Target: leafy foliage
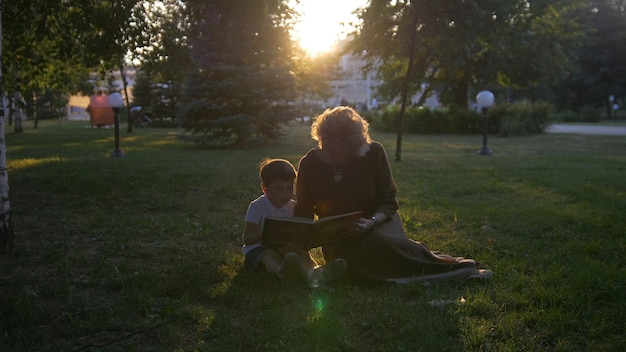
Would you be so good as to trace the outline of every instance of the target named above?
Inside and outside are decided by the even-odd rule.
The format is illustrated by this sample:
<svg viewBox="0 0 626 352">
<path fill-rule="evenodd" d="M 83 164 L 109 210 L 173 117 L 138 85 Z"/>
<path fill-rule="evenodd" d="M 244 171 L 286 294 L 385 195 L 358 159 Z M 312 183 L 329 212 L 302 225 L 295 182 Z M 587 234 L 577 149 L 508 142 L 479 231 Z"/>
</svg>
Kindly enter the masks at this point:
<svg viewBox="0 0 626 352">
<path fill-rule="evenodd" d="M 30 114 L 37 121 L 38 106 L 36 104 L 40 97 L 51 92 L 58 96 L 53 100 L 61 101 L 73 93 L 92 94 L 94 86 L 88 84 L 89 74 L 99 68 L 104 72 L 123 63 L 126 52 L 125 45 L 126 25 L 130 15 L 139 0 L 109 1 L 88 0 L 88 1 L 70 0 L 66 1 L 12 1 L 3 3 L 3 64 L 3 69 L 7 90 L 10 94 L 19 93 L 27 103 Z M 54 109 L 65 107 L 61 104 Z"/>
<path fill-rule="evenodd" d="M 586 44 L 577 52 L 577 60 L 580 70 L 573 72 L 566 81 L 567 86 L 563 89 L 569 94 L 560 102 L 562 106 L 580 113 L 582 108 L 587 105 L 605 107 L 608 117 L 612 115 L 612 103 L 608 97 L 612 95 L 619 99 L 626 99 L 626 65 L 624 59 L 626 55 L 626 10 L 623 3 L 605 0 L 590 1 L 590 5 L 579 12 L 580 16 L 588 27 Z"/>
<path fill-rule="evenodd" d="M 343 74 L 338 66 L 339 58 L 337 53 L 328 53 L 312 58 L 301 52 L 294 58 L 294 76 L 296 84 L 295 86 L 299 108 L 296 116 L 312 116 L 319 113 L 319 105 L 311 102 L 325 101 L 333 96 L 333 91 L 330 85 L 330 81 L 339 79 Z"/>
<path fill-rule="evenodd" d="M 536 134 L 542 133 L 544 129 L 548 126 L 551 121 L 551 115 L 553 111 L 553 106 L 545 102 L 523 102 L 514 104 L 503 104 L 497 105 L 489 110 L 489 118 L 494 120 L 499 124 L 498 131 L 503 137 L 512 136 L 518 136 Z"/>
<path fill-rule="evenodd" d="M 408 133 L 429 134 L 447 134 L 480 133 L 482 130 L 482 120 L 481 115 L 476 112 L 465 109 L 455 109 L 437 110 L 419 107 L 412 107 L 405 110 L 404 132 Z M 395 107 L 377 111 L 375 110 L 370 111 L 365 114 L 366 118 L 372 123 L 374 127 L 383 131 L 393 132 L 397 132 L 397 121 L 400 117 L 400 113 L 399 108 Z"/>
<path fill-rule="evenodd" d="M 84 37 L 79 28 L 84 24 L 81 12 L 73 8 L 74 1 L 52 2 L 4 1 L 2 11 L 2 33 L 3 89 L 10 98 L 16 97 L 25 101 L 31 116 L 38 118 L 35 102 L 39 96 L 48 96 L 49 110 L 57 110 L 65 105 L 54 105 L 54 101 L 66 99 L 69 92 L 76 92 L 85 88 L 80 84 L 88 72 L 82 60 L 80 46 Z M 73 16 L 77 17 L 76 21 L 68 21 Z M 57 95 L 53 99 L 49 98 L 52 94 Z M 70 22 L 65 27 L 65 21 Z M 73 48 L 77 44 L 78 49 Z"/>
<path fill-rule="evenodd" d="M 276 138 L 280 133 L 280 121 L 293 117 L 290 106 L 294 99 L 294 79 L 292 75 L 291 44 L 284 17 L 288 9 L 282 1 L 235 1 L 218 0 L 214 1 L 192 1 L 188 2 L 190 17 L 195 20 L 191 40 L 191 54 L 196 68 L 188 74 L 185 94 L 186 104 L 182 113 L 182 125 L 195 135 L 210 142 L 232 142 L 242 144 L 253 138 Z"/>
<path fill-rule="evenodd" d="M 140 64 L 140 70 L 136 77 L 136 83 L 133 90 L 134 105 L 142 107 L 144 113 L 153 120 L 151 126 L 157 126 L 178 125 L 179 106 L 185 72 L 193 65 L 189 56 L 189 43 L 187 39 L 191 23 L 185 11 L 183 2 L 176 0 L 167 0 L 156 2 L 149 2 L 143 1 L 141 7 L 132 13 L 132 21 L 128 24 L 133 35 L 129 37 L 128 45 L 133 62 Z"/>
<path fill-rule="evenodd" d="M 483 132 L 483 115 L 476 111 L 456 108 L 440 110 L 433 110 L 421 107 L 417 108 L 411 107 L 405 111 L 405 120 L 404 127 L 406 133 L 429 134 L 475 134 Z M 503 136 L 512 136 L 529 135 L 541 133 L 550 122 L 554 106 L 544 102 L 523 102 L 514 104 L 498 104 L 489 109 L 488 122 L 488 133 L 497 133 Z M 365 117 L 378 129 L 389 132 L 397 132 L 397 123 L 400 113 L 399 108 L 395 107 L 377 111 L 373 110 L 365 113 Z"/>
<path fill-rule="evenodd" d="M 530 2 L 517 0 L 495 1 L 456 1 L 438 2 L 415 0 L 394 1 L 374 0 L 360 14 L 362 23 L 355 33 L 356 37 L 352 47 L 355 53 L 364 53 L 372 65 L 379 64 L 381 77 L 385 83 L 382 87 L 382 93 L 390 100 L 399 97 L 403 84 L 407 85 L 410 96 L 420 91 L 426 96 L 435 90 L 445 106 L 455 105 L 463 108 L 467 106 L 469 94 L 473 89 L 491 87 L 494 91 L 501 86 L 509 89 L 532 86 L 542 80 L 551 82 L 564 76 L 572 56 L 575 43 L 580 40 L 581 26 L 568 15 L 577 6 L 578 2 Z M 541 60 L 548 55 L 552 60 Z"/>
</svg>

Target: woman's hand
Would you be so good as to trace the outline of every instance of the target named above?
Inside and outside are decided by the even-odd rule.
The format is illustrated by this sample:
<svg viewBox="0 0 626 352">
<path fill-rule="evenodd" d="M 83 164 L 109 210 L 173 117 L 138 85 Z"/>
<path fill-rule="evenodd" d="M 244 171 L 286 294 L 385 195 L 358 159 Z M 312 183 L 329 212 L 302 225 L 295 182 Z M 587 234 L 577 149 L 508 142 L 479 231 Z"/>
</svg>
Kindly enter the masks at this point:
<svg viewBox="0 0 626 352">
<path fill-rule="evenodd" d="M 358 234 L 366 232 L 370 230 L 376 226 L 376 222 L 373 219 L 361 218 L 359 220 L 349 223 L 348 224 L 346 230 L 350 233 Z"/>
</svg>

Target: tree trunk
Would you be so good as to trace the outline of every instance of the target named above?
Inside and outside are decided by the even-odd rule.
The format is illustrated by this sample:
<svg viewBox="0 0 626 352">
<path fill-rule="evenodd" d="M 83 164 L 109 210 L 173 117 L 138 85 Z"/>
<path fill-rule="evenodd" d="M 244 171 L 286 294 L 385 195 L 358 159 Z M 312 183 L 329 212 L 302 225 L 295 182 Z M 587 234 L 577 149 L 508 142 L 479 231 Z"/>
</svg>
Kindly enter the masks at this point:
<svg viewBox="0 0 626 352">
<path fill-rule="evenodd" d="M 465 109 L 469 107 L 469 83 L 467 77 L 464 75 L 457 83 L 454 89 L 455 104 L 459 107 L 465 108 Z"/>
<path fill-rule="evenodd" d="M 33 114 L 33 120 L 34 128 L 36 129 L 38 128 L 39 114 L 38 97 L 37 93 L 34 93 L 33 96 L 34 107 Z"/>
<path fill-rule="evenodd" d="M 13 247 L 14 243 L 14 236 L 10 212 L 9 192 L 8 173 L 6 158 L 6 143 L 4 126 L 5 114 L 6 109 L 4 95 L 2 88 L 3 83 L 2 78 L 2 17 L 3 13 L 2 6 L 2 1 L 0 0 L 0 98 L 1 102 L 0 127 L 0 253 L 4 253 Z"/>
<path fill-rule="evenodd" d="M 412 14 L 412 30 L 410 38 L 407 70 L 406 75 L 402 83 L 401 92 L 401 108 L 398 119 L 397 126 L 396 160 L 397 162 L 402 160 L 401 152 L 402 146 L 404 118 L 405 113 L 408 102 L 408 95 L 409 83 L 411 79 L 414 63 L 414 59 L 417 36 L 417 25 L 418 21 L 417 8 L 413 4 L 411 8 Z"/>
<path fill-rule="evenodd" d="M 22 110 L 19 106 L 15 109 L 14 118 L 14 133 L 23 133 L 22 120 Z"/>
<path fill-rule="evenodd" d="M 23 133 L 22 122 L 22 100 L 18 92 L 15 92 L 13 98 L 11 113 L 14 118 L 14 133 Z M 11 125 L 10 121 L 8 125 Z"/>
<path fill-rule="evenodd" d="M 14 107 L 13 98 L 10 98 L 8 102 L 8 121 L 6 122 L 7 126 L 11 126 L 12 124 L 14 113 Z M 9 94 L 8 96 L 10 96 Z"/>
<path fill-rule="evenodd" d="M 127 132 L 132 134 L 133 130 L 133 117 L 132 119 L 130 104 L 128 96 L 127 82 L 125 69 L 123 63 L 120 63 L 119 67 L 121 79 L 122 79 L 124 94 L 125 99 L 126 103 L 127 117 L 128 115 Z"/>
</svg>

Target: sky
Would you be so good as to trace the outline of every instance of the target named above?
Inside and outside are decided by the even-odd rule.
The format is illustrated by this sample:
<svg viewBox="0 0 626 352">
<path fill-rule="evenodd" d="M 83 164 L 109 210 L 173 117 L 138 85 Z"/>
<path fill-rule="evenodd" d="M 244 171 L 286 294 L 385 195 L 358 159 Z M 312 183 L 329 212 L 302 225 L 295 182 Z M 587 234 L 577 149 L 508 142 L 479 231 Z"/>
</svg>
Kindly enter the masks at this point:
<svg viewBox="0 0 626 352">
<path fill-rule="evenodd" d="M 337 39 L 341 38 L 346 29 L 341 27 L 341 22 L 349 23 L 352 20 L 356 20 L 355 16 L 351 14 L 354 10 L 367 4 L 368 0 L 301 0 L 300 11 L 302 15 L 302 22 L 295 26 L 295 34 L 304 49 L 312 55 L 327 51 L 332 49 Z"/>
</svg>

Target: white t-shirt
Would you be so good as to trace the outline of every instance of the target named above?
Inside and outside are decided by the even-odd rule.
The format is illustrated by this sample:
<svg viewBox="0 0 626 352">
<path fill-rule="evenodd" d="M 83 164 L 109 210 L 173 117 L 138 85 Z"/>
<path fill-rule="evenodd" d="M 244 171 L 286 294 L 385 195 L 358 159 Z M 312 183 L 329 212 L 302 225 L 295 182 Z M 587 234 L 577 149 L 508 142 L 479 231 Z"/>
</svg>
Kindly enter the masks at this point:
<svg viewBox="0 0 626 352">
<path fill-rule="evenodd" d="M 245 221 L 259 225 L 260 230 L 263 230 L 264 221 L 266 217 L 292 217 L 294 214 L 294 208 L 296 201 L 292 199 L 285 205 L 279 208 L 273 205 L 267 196 L 263 194 L 249 204 L 245 219 Z M 261 241 L 250 245 L 243 245 L 242 250 L 244 256 L 248 251 L 261 245 Z"/>
</svg>

